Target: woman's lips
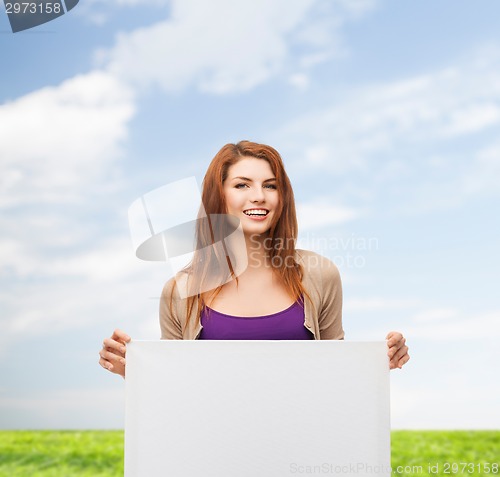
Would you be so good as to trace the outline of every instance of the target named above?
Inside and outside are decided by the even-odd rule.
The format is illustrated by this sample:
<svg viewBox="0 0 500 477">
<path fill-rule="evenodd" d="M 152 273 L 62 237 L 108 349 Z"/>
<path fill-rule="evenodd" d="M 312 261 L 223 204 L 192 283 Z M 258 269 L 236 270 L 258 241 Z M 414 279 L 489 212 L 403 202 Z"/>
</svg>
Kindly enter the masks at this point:
<svg viewBox="0 0 500 477">
<path fill-rule="evenodd" d="M 269 214 L 264 215 L 260 216 L 254 215 L 256 216 L 250 216 L 246 214 L 243 214 L 248 218 L 257 221 L 262 221 L 266 219 Z"/>
<path fill-rule="evenodd" d="M 266 209 L 262 209 L 259 208 L 255 209 L 248 209 L 242 213 L 246 216 L 251 219 L 257 221 L 261 221 L 265 220 L 268 215 L 269 215 L 269 211 Z M 251 212 L 254 211 L 263 211 L 267 212 L 265 214 L 261 214 L 249 215 L 246 213 L 244 212 Z"/>
</svg>

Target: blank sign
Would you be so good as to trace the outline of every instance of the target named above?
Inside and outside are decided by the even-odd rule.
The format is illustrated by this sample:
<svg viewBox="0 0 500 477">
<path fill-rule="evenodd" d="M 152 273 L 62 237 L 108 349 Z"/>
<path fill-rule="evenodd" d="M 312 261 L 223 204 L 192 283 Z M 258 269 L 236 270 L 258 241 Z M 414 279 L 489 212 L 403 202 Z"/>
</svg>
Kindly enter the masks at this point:
<svg viewBox="0 0 500 477">
<path fill-rule="evenodd" d="M 234 341 L 167 340 L 163 341 L 132 341 L 127 347 L 125 450 L 125 477 L 278 477 L 295 475 L 390 476 L 390 460 L 389 366 L 385 342 L 305 341 Z"/>
</svg>

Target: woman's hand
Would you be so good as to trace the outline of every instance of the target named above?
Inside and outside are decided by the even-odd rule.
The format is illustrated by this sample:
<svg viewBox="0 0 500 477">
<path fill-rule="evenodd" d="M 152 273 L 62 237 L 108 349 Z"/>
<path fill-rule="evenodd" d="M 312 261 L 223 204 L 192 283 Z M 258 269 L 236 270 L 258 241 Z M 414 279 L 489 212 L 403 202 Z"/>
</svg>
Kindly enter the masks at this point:
<svg viewBox="0 0 500 477">
<path fill-rule="evenodd" d="M 390 369 L 401 368 L 410 358 L 408 352 L 408 348 L 405 344 L 406 340 L 401 333 L 394 331 L 390 331 L 386 337 L 388 348 L 388 354 L 390 361 Z"/>
<path fill-rule="evenodd" d="M 116 329 L 111 337 L 104 339 L 102 348 L 99 354 L 100 358 L 99 363 L 102 367 L 113 373 L 118 374 L 125 378 L 125 366 L 126 362 L 125 358 L 126 352 L 126 343 L 132 339 L 124 332 L 122 330 Z"/>
</svg>

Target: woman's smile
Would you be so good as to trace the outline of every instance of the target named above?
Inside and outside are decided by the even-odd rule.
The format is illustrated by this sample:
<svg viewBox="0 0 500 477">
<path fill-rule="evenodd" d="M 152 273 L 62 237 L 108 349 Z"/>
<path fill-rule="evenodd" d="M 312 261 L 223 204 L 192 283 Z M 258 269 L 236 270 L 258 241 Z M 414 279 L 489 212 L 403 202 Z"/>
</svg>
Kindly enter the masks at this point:
<svg viewBox="0 0 500 477">
<path fill-rule="evenodd" d="M 244 214 L 250 218 L 250 219 L 258 221 L 262 221 L 265 220 L 269 213 L 270 212 L 266 209 L 257 209 L 253 208 L 255 209 L 249 209 L 244 211 Z"/>
<path fill-rule="evenodd" d="M 269 230 L 279 203 L 279 191 L 277 190 L 276 179 L 267 160 L 251 157 L 244 157 L 229 168 L 227 177 L 224 183 L 224 191 L 228 214 L 236 216 L 242 221 L 243 231 L 248 234 L 264 234 Z"/>
</svg>

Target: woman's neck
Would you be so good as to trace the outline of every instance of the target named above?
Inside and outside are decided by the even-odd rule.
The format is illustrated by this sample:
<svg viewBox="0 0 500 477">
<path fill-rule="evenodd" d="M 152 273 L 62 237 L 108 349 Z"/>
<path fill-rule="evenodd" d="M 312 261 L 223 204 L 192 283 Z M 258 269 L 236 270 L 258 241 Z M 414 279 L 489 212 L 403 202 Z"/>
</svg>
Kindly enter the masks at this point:
<svg viewBox="0 0 500 477">
<path fill-rule="evenodd" d="M 248 264 L 248 268 L 255 270 L 262 269 L 270 267 L 269 249 L 266 245 L 268 241 L 265 236 L 255 235 L 249 236 L 245 235 L 245 239 L 247 250 Z"/>
</svg>

